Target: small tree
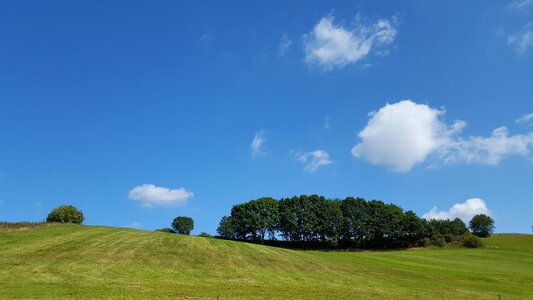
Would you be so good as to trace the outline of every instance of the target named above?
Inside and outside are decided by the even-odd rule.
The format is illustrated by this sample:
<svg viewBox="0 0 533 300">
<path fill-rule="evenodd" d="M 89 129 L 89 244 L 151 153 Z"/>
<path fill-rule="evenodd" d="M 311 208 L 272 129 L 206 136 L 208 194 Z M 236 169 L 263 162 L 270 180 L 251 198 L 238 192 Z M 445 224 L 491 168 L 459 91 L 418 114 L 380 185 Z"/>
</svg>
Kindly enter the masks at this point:
<svg viewBox="0 0 533 300">
<path fill-rule="evenodd" d="M 474 234 L 480 237 L 488 237 L 492 234 L 495 227 L 494 224 L 494 220 L 490 217 L 484 214 L 479 214 L 474 216 L 471 220 L 469 224 L 469 227 L 473 234 Z"/>
<path fill-rule="evenodd" d="M 48 215 L 47 218 L 47 222 L 69 223 L 80 224 L 84 221 L 84 216 L 82 212 L 75 207 L 71 205 L 63 205 L 53 209 Z"/>
<path fill-rule="evenodd" d="M 192 218 L 183 216 L 179 216 L 174 219 L 171 225 L 177 232 L 179 234 L 184 234 L 189 235 L 190 233 L 194 228 L 194 222 Z"/>
</svg>

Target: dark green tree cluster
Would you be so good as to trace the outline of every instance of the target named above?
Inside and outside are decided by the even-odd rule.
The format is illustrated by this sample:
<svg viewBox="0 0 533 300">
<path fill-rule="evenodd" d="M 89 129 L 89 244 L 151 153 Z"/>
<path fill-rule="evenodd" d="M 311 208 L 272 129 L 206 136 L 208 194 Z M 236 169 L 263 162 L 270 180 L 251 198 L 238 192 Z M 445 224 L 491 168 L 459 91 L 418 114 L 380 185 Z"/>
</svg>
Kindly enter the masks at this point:
<svg viewBox="0 0 533 300">
<path fill-rule="evenodd" d="M 450 241 L 452 237 L 464 234 L 468 231 L 465 224 L 459 219 L 451 220 L 436 220 L 428 221 L 419 217 L 412 211 L 405 211 L 399 206 L 375 200 L 367 201 L 362 198 L 349 197 L 343 200 L 331 199 L 316 195 L 303 195 L 278 200 L 268 197 L 261 198 L 233 206 L 230 216 L 224 216 L 220 222 L 217 232 L 221 238 L 302 247 L 349 247 L 372 248 L 397 248 L 417 246 L 440 245 Z"/>
</svg>

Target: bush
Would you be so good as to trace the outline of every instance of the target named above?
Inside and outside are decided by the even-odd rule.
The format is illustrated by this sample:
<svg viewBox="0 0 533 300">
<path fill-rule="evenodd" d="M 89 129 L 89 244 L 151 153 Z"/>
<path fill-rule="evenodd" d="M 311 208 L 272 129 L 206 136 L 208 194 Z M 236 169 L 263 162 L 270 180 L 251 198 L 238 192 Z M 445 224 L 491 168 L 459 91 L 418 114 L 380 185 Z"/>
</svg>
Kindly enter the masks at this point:
<svg viewBox="0 0 533 300">
<path fill-rule="evenodd" d="M 202 232 L 197 236 L 202 237 L 213 237 L 213 236 L 205 232 Z"/>
<path fill-rule="evenodd" d="M 479 248 L 484 246 L 480 238 L 476 236 L 469 233 L 467 233 L 457 237 L 460 245 L 467 248 Z"/>
<path fill-rule="evenodd" d="M 431 240 L 431 244 L 435 246 L 442 247 L 446 244 L 444 237 L 443 237 L 439 234 L 435 235 L 434 235 Z"/>
<path fill-rule="evenodd" d="M 84 216 L 82 212 L 75 207 L 71 205 L 63 205 L 53 209 L 48 215 L 46 221 L 48 222 L 69 223 L 80 224 L 84 221 Z"/>
<path fill-rule="evenodd" d="M 174 229 L 166 227 L 158 229 L 157 229 L 154 231 L 169 233 L 174 233 L 175 235 L 176 231 Z"/>
<path fill-rule="evenodd" d="M 179 234 L 184 234 L 189 235 L 190 233 L 194 228 L 194 222 L 192 218 L 188 217 L 180 216 L 181 217 L 176 217 L 173 221 L 171 225 Z"/>
</svg>

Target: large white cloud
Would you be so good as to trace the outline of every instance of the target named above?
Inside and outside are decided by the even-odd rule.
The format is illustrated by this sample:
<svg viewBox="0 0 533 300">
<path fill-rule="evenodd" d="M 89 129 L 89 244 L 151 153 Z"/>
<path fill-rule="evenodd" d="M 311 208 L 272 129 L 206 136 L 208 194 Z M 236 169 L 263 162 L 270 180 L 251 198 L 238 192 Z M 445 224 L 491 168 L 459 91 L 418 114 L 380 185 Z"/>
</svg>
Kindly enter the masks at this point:
<svg viewBox="0 0 533 300">
<path fill-rule="evenodd" d="M 305 60 L 309 65 L 317 65 L 325 70 L 330 70 L 334 68 L 341 68 L 348 64 L 355 63 L 367 56 L 374 48 L 380 48 L 383 50 L 385 46 L 390 45 L 394 40 L 397 34 L 396 23 L 396 17 L 391 20 L 381 19 L 374 24 L 369 25 L 365 25 L 358 21 L 352 28 L 346 28 L 338 24 L 334 24 L 334 17 L 330 15 L 321 19 L 310 33 L 304 36 L 304 49 L 306 53 Z M 382 55 L 387 51 L 381 51 Z"/>
<path fill-rule="evenodd" d="M 471 220 L 474 215 L 481 214 L 490 215 L 490 210 L 488 209 L 484 200 L 477 198 L 472 198 L 467 200 L 463 203 L 457 203 L 452 206 L 449 210 L 445 211 L 439 211 L 437 207 L 433 207 L 430 211 L 423 215 L 422 217 L 426 219 L 438 219 L 443 220 L 448 219 L 452 220 L 458 218 L 462 220 L 467 223 Z"/>
<path fill-rule="evenodd" d="M 332 163 L 329 155 L 326 151 L 322 150 L 316 150 L 311 152 L 299 153 L 296 155 L 296 159 L 303 164 L 305 171 L 310 173 L 314 172 L 320 168 L 320 167 L 328 165 Z"/>
<path fill-rule="evenodd" d="M 250 146 L 252 156 L 255 157 L 260 156 L 264 154 L 264 152 L 262 148 L 267 139 L 264 131 L 259 131 L 257 132 L 256 132 Z"/>
<path fill-rule="evenodd" d="M 188 191 L 182 187 L 177 189 L 171 189 L 163 187 L 159 187 L 152 184 L 142 184 L 144 185 L 137 186 L 130 190 L 128 197 L 132 200 L 136 201 L 140 201 L 144 207 L 161 206 L 165 206 L 182 205 L 186 203 L 186 201 L 194 195 L 192 192 Z"/>
<path fill-rule="evenodd" d="M 356 157 L 364 158 L 373 163 L 390 166 L 394 171 L 403 172 L 408 171 L 431 156 L 435 157 L 440 163 L 474 163 L 492 165 L 496 165 L 504 158 L 511 155 L 518 155 L 527 156 L 533 143 L 533 133 L 510 135 L 506 127 L 496 128 L 489 137 L 475 137 L 461 138 L 459 134 L 466 124 L 464 121 L 456 121 L 449 126 L 439 119 L 445 112 L 436 108 L 432 108 L 425 104 L 417 104 L 410 100 L 404 100 L 393 104 L 387 104 L 376 112 L 370 114 L 370 119 L 364 129 L 359 132 L 360 142 L 352 148 L 352 154 Z"/>
<path fill-rule="evenodd" d="M 445 124 L 440 122 L 438 117 L 445 112 L 431 108 L 424 104 L 417 104 L 409 100 L 404 100 L 394 104 L 388 104 L 375 113 L 370 113 L 371 117 L 366 127 L 358 134 L 362 141 L 352 149 L 352 154 L 357 157 L 362 157 L 373 163 L 392 166 L 395 171 L 408 171 L 416 164 L 425 160 L 428 155 L 449 141 L 452 128 L 448 129 Z"/>
</svg>

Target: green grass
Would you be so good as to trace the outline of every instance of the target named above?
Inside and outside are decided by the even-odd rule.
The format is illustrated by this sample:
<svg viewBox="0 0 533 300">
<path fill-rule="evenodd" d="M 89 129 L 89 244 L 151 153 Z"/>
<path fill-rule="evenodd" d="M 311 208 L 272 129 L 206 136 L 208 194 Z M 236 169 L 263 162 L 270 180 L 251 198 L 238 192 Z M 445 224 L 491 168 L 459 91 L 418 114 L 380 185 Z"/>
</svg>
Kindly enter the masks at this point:
<svg viewBox="0 0 533 300">
<path fill-rule="evenodd" d="M 533 299 L 533 235 L 498 235 L 484 240 L 487 247 L 480 249 L 446 248 L 415 249 L 395 251 L 339 252 L 299 251 L 214 239 L 121 228 L 46 224 L 37 226 L 14 229 L 0 229 L 0 299 L 60 298 L 155 299 L 197 298 L 224 299 L 232 298 L 299 299 L 354 299 L 377 298 L 412 299 L 497 299 L 500 293 L 502 299 Z"/>
</svg>

